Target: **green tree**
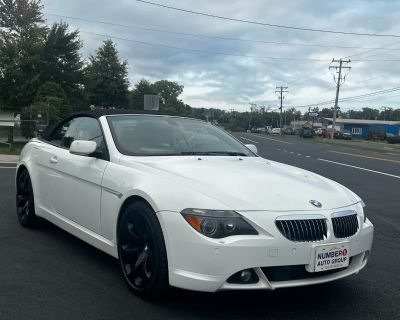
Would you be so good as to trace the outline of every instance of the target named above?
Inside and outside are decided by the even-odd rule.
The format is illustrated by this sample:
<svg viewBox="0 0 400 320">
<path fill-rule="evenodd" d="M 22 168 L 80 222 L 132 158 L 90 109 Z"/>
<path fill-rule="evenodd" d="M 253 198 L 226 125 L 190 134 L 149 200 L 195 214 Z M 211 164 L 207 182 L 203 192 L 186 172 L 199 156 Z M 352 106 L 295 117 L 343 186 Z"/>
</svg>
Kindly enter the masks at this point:
<svg viewBox="0 0 400 320">
<path fill-rule="evenodd" d="M 47 35 L 40 58 L 40 66 L 39 71 L 42 84 L 49 81 L 60 85 L 68 98 L 68 100 L 73 102 L 73 105 L 80 105 L 80 100 L 84 99 L 82 89 L 83 80 L 82 71 L 83 63 L 79 51 L 82 46 L 79 36 L 78 30 L 72 31 L 68 31 L 68 24 L 62 22 L 53 24 Z M 66 112 L 61 111 L 61 114 Z"/>
<path fill-rule="evenodd" d="M 301 118 L 301 112 L 296 110 L 295 108 L 290 108 L 285 111 L 286 123 L 288 125 L 293 121 L 296 119 L 296 120 L 300 120 Z M 313 111 L 318 112 L 319 112 L 318 108 L 315 108 L 318 109 Z"/>
<path fill-rule="evenodd" d="M 334 111 L 334 107 L 330 107 L 332 108 L 323 108 L 319 113 L 320 117 L 327 118 L 333 118 Z M 341 115 L 341 111 L 339 106 L 337 109 L 337 117 L 340 117 Z"/>
<path fill-rule="evenodd" d="M 89 58 L 89 65 L 85 68 L 86 88 L 90 103 L 99 107 L 108 107 L 122 108 L 128 106 L 128 95 L 127 62 L 125 61 L 121 62 L 118 55 L 118 52 L 112 40 L 106 40 L 100 48 L 96 51 L 96 55 Z"/>
<path fill-rule="evenodd" d="M 41 10 L 42 8 L 40 0 L 0 0 L 0 98 L 5 106 L 14 109 L 19 109 L 30 104 L 33 100 L 40 85 L 40 80 L 37 71 L 38 62 L 46 33 L 46 29 L 42 24 L 43 20 Z"/>
<path fill-rule="evenodd" d="M 161 80 L 154 83 L 153 86 L 154 92 L 160 96 L 160 110 L 167 113 L 172 114 L 179 114 L 182 112 L 187 112 L 187 109 L 182 101 L 177 98 L 181 95 L 184 87 L 175 82 L 170 81 L 166 80 Z"/>
<path fill-rule="evenodd" d="M 183 90 L 184 87 L 175 82 L 170 81 L 166 80 L 161 80 L 154 83 L 153 86 L 154 89 L 160 96 L 163 104 L 165 104 L 169 101 L 177 101 L 178 97 L 182 94 Z"/>
<path fill-rule="evenodd" d="M 136 110 L 143 110 L 144 108 L 144 95 L 147 94 L 157 94 L 153 86 L 148 80 L 143 79 L 136 83 L 133 90 L 129 92 L 129 103 L 130 107 Z"/>
<path fill-rule="evenodd" d="M 48 105 L 55 108 L 56 112 L 54 114 L 49 120 L 49 124 L 53 124 L 58 121 L 72 114 L 72 109 L 68 98 L 64 90 L 60 84 L 52 81 L 47 81 L 40 87 L 36 96 L 33 103 L 40 103 Z"/>
<path fill-rule="evenodd" d="M 368 120 L 374 120 L 378 119 L 380 112 L 378 109 L 368 108 L 370 107 L 366 107 L 362 108 L 363 119 Z"/>
<path fill-rule="evenodd" d="M 352 119 L 362 119 L 363 117 L 363 112 L 359 110 L 355 110 L 351 109 L 346 112 L 346 114 L 347 118 Z"/>
<path fill-rule="evenodd" d="M 72 110 L 68 98 L 60 84 L 54 82 L 48 81 L 40 87 L 32 105 L 22 110 L 21 118 L 25 120 L 21 124 L 21 133 L 27 138 L 35 136 L 34 132 L 37 130 L 37 124 L 48 125 L 54 125 L 63 118 L 71 114 Z"/>
</svg>

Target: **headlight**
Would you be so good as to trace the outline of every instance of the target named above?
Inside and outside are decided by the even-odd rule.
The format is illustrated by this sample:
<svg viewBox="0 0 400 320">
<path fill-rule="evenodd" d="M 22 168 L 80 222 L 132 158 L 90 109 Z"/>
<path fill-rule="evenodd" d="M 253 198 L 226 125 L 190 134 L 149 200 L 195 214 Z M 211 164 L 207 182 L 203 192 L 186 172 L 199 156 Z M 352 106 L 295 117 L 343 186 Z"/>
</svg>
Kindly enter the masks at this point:
<svg viewBox="0 0 400 320">
<path fill-rule="evenodd" d="M 234 235 L 256 235 L 259 233 L 236 212 L 228 210 L 218 210 L 196 209 L 184 209 L 181 213 L 185 219 L 195 230 L 204 235 L 211 238 L 222 238 Z"/>
</svg>

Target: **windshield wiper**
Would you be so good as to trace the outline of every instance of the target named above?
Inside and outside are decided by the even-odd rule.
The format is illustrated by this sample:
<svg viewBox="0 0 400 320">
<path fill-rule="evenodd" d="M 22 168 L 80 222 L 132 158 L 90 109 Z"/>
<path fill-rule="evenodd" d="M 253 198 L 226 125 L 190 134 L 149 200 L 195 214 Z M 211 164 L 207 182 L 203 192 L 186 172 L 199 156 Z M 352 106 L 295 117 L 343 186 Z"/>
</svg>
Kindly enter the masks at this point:
<svg viewBox="0 0 400 320">
<path fill-rule="evenodd" d="M 239 152 L 221 151 L 183 151 L 185 152 L 180 152 L 181 155 L 207 155 L 216 156 L 220 155 L 231 156 L 248 156 L 247 154 Z"/>
</svg>

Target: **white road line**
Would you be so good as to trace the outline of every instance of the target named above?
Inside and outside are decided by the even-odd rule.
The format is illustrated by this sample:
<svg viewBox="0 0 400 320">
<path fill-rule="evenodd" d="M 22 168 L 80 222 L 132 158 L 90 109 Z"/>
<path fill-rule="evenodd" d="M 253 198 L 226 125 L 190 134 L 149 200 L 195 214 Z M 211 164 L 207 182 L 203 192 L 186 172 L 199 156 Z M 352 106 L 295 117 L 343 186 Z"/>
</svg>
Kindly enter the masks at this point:
<svg viewBox="0 0 400 320">
<path fill-rule="evenodd" d="M 301 156 L 302 154 L 301 153 L 297 153 L 297 156 Z"/>
<path fill-rule="evenodd" d="M 250 134 L 250 135 L 258 138 L 270 140 L 286 144 L 293 144 L 290 142 L 288 142 L 276 139 L 270 138 L 263 136 L 256 136 L 252 134 Z"/>
<path fill-rule="evenodd" d="M 310 156 L 308 155 L 304 156 L 307 158 L 310 158 Z"/>
<path fill-rule="evenodd" d="M 1 166 L 0 169 L 16 169 L 16 167 L 11 167 L 3 166 L 5 167 Z"/>
<path fill-rule="evenodd" d="M 295 152 L 290 152 L 290 154 L 293 154 Z"/>
<path fill-rule="evenodd" d="M 287 152 L 287 150 L 282 150 L 285 152 Z"/>
<path fill-rule="evenodd" d="M 333 161 L 320 158 L 318 158 L 318 160 L 330 163 L 336 164 L 353 168 L 366 171 L 375 173 L 388 176 L 395 178 L 396 178 L 400 179 L 400 176 L 395 175 L 378 171 L 364 168 L 351 165 L 343 163 Z"/>
<path fill-rule="evenodd" d="M 242 139 L 247 140 L 251 142 L 256 143 L 256 144 L 260 142 L 258 142 L 244 137 L 239 137 Z"/>
</svg>

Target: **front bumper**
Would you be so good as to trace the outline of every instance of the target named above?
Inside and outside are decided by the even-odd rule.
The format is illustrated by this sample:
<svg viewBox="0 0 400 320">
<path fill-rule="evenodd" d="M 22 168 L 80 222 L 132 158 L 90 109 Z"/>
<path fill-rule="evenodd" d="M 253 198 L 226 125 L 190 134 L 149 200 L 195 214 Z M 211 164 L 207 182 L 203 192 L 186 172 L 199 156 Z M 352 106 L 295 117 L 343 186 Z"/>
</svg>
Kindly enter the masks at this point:
<svg viewBox="0 0 400 320">
<path fill-rule="evenodd" d="M 167 249 L 170 285 L 181 288 L 198 291 L 213 292 L 221 290 L 242 289 L 271 289 L 308 285 L 326 282 L 342 278 L 359 272 L 367 263 L 373 240 L 373 225 L 368 219 L 364 223 L 361 216 L 358 217 L 360 227 L 355 235 L 346 239 L 337 239 L 333 234 L 332 225 L 329 217 L 333 211 L 324 210 L 320 212 L 327 217 L 328 225 L 328 235 L 326 239 L 318 242 L 294 242 L 285 238 L 275 226 L 275 218 L 280 215 L 264 211 L 238 212 L 258 230 L 259 235 L 234 236 L 221 239 L 211 239 L 200 234 L 191 227 L 184 219 L 180 213 L 168 211 L 157 212 L 163 231 Z M 296 266 L 293 268 L 304 267 L 310 264 L 313 258 L 314 246 L 334 243 L 348 241 L 351 260 L 348 267 L 332 273 L 311 273 L 310 277 L 300 278 L 288 278 L 284 280 L 269 279 L 264 271 L 271 267 L 279 267 Z M 252 284 L 240 284 L 227 282 L 228 278 L 239 271 L 251 268 L 257 275 L 260 281 Z"/>
</svg>

